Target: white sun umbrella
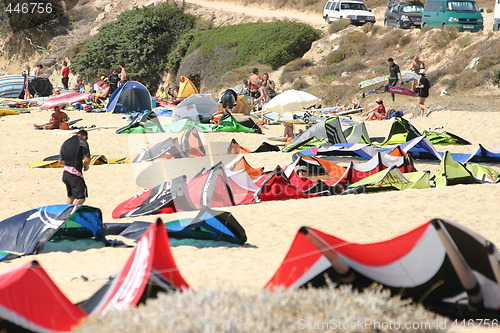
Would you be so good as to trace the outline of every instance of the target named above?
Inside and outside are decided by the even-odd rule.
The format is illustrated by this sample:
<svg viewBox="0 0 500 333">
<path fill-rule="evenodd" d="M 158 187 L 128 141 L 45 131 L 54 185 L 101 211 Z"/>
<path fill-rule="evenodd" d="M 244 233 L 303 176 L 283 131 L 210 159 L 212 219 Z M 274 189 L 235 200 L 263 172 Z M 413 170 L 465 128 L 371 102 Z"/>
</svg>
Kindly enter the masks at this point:
<svg viewBox="0 0 500 333">
<path fill-rule="evenodd" d="M 282 93 L 276 96 L 263 106 L 263 112 L 275 112 L 280 113 L 298 111 L 312 106 L 318 103 L 320 100 L 319 98 L 313 95 L 303 91 L 293 90 L 287 90 Z"/>
</svg>

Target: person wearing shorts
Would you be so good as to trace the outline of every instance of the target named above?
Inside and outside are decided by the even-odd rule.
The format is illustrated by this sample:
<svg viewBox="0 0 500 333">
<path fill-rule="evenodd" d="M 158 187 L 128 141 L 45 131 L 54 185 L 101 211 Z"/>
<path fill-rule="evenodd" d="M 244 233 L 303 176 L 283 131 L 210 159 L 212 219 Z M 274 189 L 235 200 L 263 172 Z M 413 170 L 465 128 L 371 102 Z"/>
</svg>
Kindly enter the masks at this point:
<svg viewBox="0 0 500 333">
<path fill-rule="evenodd" d="M 389 77 L 388 81 L 387 86 L 398 86 L 398 82 L 403 82 L 400 69 L 398 65 L 395 63 L 393 58 L 389 58 L 388 60 L 389 68 Z M 395 101 L 395 97 L 394 93 L 391 93 L 392 100 L 393 102 Z"/>
<path fill-rule="evenodd" d="M 87 171 L 89 169 L 90 161 L 90 152 L 88 142 L 88 132 L 85 130 L 80 130 L 77 134 L 66 140 L 61 146 L 59 160 L 64 166 L 62 181 L 66 185 L 67 193 L 67 199 L 66 204 L 72 204 L 79 205 L 83 204 L 88 196 L 88 190 L 83 175 L 83 171 Z"/>
<path fill-rule="evenodd" d="M 429 95 L 430 84 L 429 80 L 425 77 L 426 71 L 422 68 L 419 73 L 421 77 L 417 86 L 416 85 L 418 95 L 417 100 L 417 106 L 420 108 L 419 115 L 423 117 L 424 115 L 428 117 L 431 112 L 430 109 L 425 106 L 425 103 L 426 99 Z"/>
</svg>

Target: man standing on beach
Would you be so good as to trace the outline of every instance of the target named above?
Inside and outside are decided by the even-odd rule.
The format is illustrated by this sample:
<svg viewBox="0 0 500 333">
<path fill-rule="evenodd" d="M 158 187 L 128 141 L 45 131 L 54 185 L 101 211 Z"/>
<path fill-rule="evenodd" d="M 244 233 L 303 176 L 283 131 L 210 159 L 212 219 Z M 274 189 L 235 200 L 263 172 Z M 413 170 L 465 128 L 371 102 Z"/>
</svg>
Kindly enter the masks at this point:
<svg viewBox="0 0 500 333">
<path fill-rule="evenodd" d="M 89 169 L 90 161 L 90 152 L 88 142 L 88 132 L 85 130 L 80 130 L 77 134 L 66 140 L 62 145 L 60 151 L 59 162 L 63 164 L 64 168 L 62 180 L 67 189 L 67 199 L 66 204 L 72 204 L 79 205 L 83 204 L 88 196 L 87 188 L 83 176 L 83 171 L 87 171 Z"/>
<path fill-rule="evenodd" d="M 67 62 L 65 59 L 63 62 L 63 67 L 61 73 L 62 77 L 61 81 L 63 85 L 64 89 L 68 90 L 68 86 L 70 70 L 68 66 L 67 67 Z"/>
<path fill-rule="evenodd" d="M 389 78 L 387 86 L 397 86 L 399 82 L 403 83 L 401 72 L 399 66 L 395 63 L 393 58 L 389 58 L 388 60 L 389 68 Z M 394 103 L 395 99 L 395 94 L 391 93 L 392 100 Z"/>
</svg>

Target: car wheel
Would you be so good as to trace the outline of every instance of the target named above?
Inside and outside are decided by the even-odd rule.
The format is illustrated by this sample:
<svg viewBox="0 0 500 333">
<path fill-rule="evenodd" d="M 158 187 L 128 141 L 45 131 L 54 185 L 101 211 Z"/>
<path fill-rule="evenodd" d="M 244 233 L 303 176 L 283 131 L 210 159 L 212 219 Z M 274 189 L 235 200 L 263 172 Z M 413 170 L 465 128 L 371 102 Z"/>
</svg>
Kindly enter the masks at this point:
<svg viewBox="0 0 500 333">
<path fill-rule="evenodd" d="M 400 20 L 396 21 L 396 27 L 400 29 L 404 29 L 403 28 L 400 21 L 398 21 Z"/>
<path fill-rule="evenodd" d="M 445 23 L 443 23 L 441 27 L 444 31 L 447 27 Z"/>
<path fill-rule="evenodd" d="M 384 20 L 384 27 L 388 27 L 388 23 L 387 20 Z"/>
<path fill-rule="evenodd" d="M 326 24 L 330 24 L 331 22 L 330 18 L 328 17 L 330 16 L 326 16 L 325 19 Z"/>
</svg>

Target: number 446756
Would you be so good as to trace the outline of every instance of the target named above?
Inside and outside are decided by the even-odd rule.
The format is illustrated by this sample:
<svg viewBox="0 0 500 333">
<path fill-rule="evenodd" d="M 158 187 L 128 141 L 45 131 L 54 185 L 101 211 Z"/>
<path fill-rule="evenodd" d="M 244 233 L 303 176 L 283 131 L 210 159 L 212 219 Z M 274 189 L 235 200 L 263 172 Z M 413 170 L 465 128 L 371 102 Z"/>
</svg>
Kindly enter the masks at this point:
<svg viewBox="0 0 500 333">
<path fill-rule="evenodd" d="M 36 13 L 43 14 L 47 13 L 48 14 L 52 13 L 52 6 L 51 2 L 47 3 L 29 2 L 31 3 L 19 3 L 15 4 L 9 3 L 5 11 L 9 13 L 28 14 L 32 14 Z"/>
</svg>

